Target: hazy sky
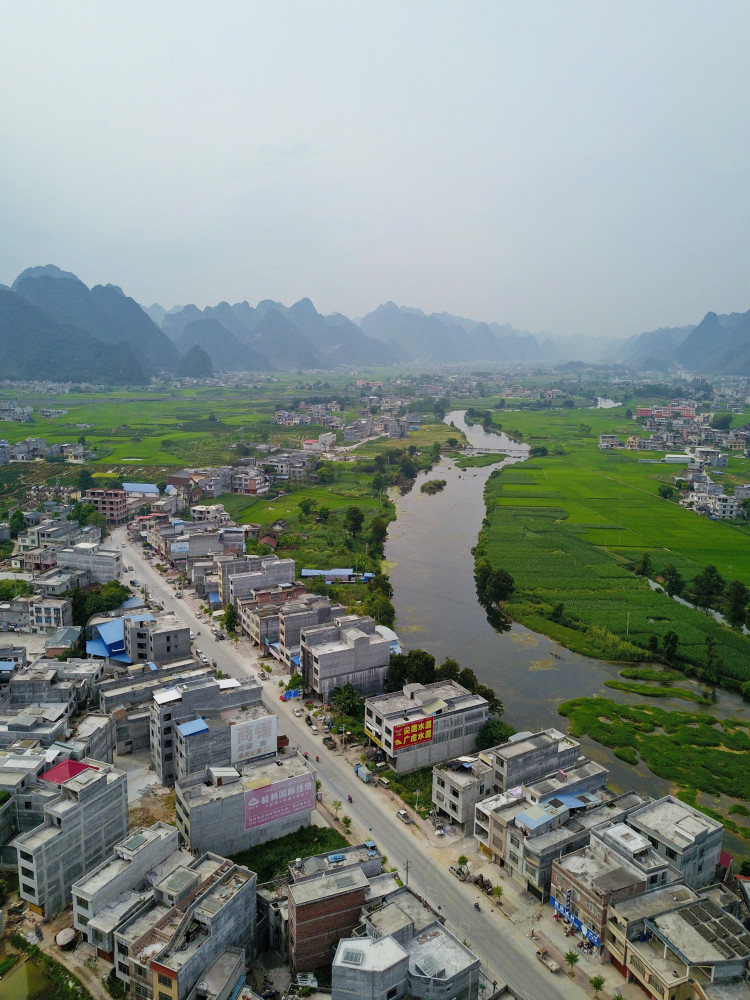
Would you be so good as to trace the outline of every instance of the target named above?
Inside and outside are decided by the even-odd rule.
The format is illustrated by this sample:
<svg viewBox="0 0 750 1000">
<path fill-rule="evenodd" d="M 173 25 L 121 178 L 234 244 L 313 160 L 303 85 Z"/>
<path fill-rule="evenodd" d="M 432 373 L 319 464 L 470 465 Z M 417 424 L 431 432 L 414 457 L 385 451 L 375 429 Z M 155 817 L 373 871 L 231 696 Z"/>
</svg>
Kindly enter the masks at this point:
<svg viewBox="0 0 750 1000">
<path fill-rule="evenodd" d="M 443 0 L 175 2 L 0 1 L 0 282 L 10 283 L 25 266 L 54 263 L 90 284 L 114 282 L 143 304 L 279 299 L 287 304 L 308 295 L 321 311 L 361 315 L 386 301 L 544 330 L 613 336 L 698 321 L 709 308 L 721 312 L 750 309 L 750 59 L 750 3 L 641 0 L 447 2 Z"/>
</svg>

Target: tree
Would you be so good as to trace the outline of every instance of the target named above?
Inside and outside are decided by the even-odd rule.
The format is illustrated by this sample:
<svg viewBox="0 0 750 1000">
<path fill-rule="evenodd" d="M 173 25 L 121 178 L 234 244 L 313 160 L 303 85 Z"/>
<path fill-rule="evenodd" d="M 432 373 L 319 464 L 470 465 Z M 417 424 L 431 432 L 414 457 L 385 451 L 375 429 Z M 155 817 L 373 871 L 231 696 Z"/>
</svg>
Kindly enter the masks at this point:
<svg viewBox="0 0 750 1000">
<path fill-rule="evenodd" d="M 347 832 L 351 829 L 352 819 L 347 815 L 342 817 L 342 824 Z"/>
<path fill-rule="evenodd" d="M 329 519 L 331 511 L 327 506 L 320 506 L 317 511 L 317 516 L 321 523 L 326 524 Z"/>
<path fill-rule="evenodd" d="M 307 497 L 303 497 L 297 506 L 302 512 L 305 516 L 309 515 L 316 505 L 315 501 Z"/>
<path fill-rule="evenodd" d="M 499 906 L 502 897 L 504 892 L 503 887 L 499 885 L 494 885 L 491 891 L 492 897 L 496 900 Z"/>
<path fill-rule="evenodd" d="M 452 680 L 457 681 L 461 670 L 460 664 L 454 658 L 446 658 L 444 662 L 437 668 L 435 675 L 436 680 Z"/>
<path fill-rule="evenodd" d="M 372 520 L 370 526 L 370 538 L 373 545 L 381 551 L 387 537 L 388 525 L 384 518 L 375 515 Z"/>
<path fill-rule="evenodd" d="M 514 727 L 509 724 L 504 722 L 500 718 L 494 717 L 489 719 L 482 725 L 477 733 L 476 740 L 476 750 L 480 751 L 504 744 L 515 732 Z"/>
<path fill-rule="evenodd" d="M 574 974 L 575 967 L 579 960 L 579 954 L 575 951 L 571 950 L 565 953 L 564 959 L 569 968 L 568 974 L 572 977 Z"/>
<path fill-rule="evenodd" d="M 648 552 L 644 552 L 640 560 L 635 564 L 635 571 L 637 575 L 647 577 L 652 569 L 652 562 Z"/>
<path fill-rule="evenodd" d="M 666 484 L 661 484 L 658 488 L 658 495 L 662 498 L 666 500 L 670 500 L 673 496 L 674 492 L 673 488 Z"/>
<path fill-rule="evenodd" d="M 304 689 L 305 685 L 304 677 L 296 671 L 290 678 L 286 686 L 287 691 L 302 689 Z"/>
<path fill-rule="evenodd" d="M 346 509 L 344 517 L 344 526 L 351 532 L 352 536 L 356 536 L 364 522 L 364 513 L 359 507 L 351 505 Z"/>
<path fill-rule="evenodd" d="M 457 859 L 457 865 L 460 867 L 464 867 L 468 862 L 468 858 L 465 854 L 460 854 Z"/>
<path fill-rule="evenodd" d="M 662 641 L 662 646 L 665 658 L 668 664 L 672 664 L 675 660 L 679 639 L 678 635 L 674 631 L 670 630 L 664 634 Z"/>
<path fill-rule="evenodd" d="M 335 475 L 334 469 L 330 463 L 321 463 L 316 470 L 317 479 L 320 484 L 326 485 L 331 483 L 334 481 Z"/>
<path fill-rule="evenodd" d="M 230 603 L 227 607 L 224 614 L 224 624 L 227 630 L 231 632 L 236 631 L 238 619 L 237 612 L 233 604 Z"/>
<path fill-rule="evenodd" d="M 345 684 L 333 690 L 331 697 L 331 703 L 335 709 L 347 716 L 358 717 L 362 716 L 364 707 L 362 697 L 360 691 L 351 684 Z"/>
<path fill-rule="evenodd" d="M 431 451 L 431 456 L 433 461 L 437 461 L 441 458 L 442 452 L 442 447 L 440 442 L 434 442 Z"/>
<path fill-rule="evenodd" d="M 710 426 L 715 429 L 724 430 L 728 430 L 731 425 L 734 416 L 730 413 L 714 413 L 710 422 Z"/>
<path fill-rule="evenodd" d="M 649 650 L 653 653 L 657 653 L 659 644 L 658 636 L 654 634 L 650 634 L 648 641 L 648 646 Z"/>
<path fill-rule="evenodd" d="M 12 539 L 16 539 L 20 533 L 25 529 L 25 521 L 22 513 L 20 509 L 16 509 L 12 515 L 9 523 L 10 535 Z"/>
<path fill-rule="evenodd" d="M 578 432 L 580 436 L 587 437 L 591 435 L 591 426 L 583 422 L 579 424 L 579 430 Z"/>
<path fill-rule="evenodd" d="M 478 601 L 484 607 L 496 605 L 500 602 L 509 600 L 515 589 L 515 581 L 509 572 L 503 568 L 493 569 L 487 559 L 481 558 L 476 561 L 474 574 Z"/>
<path fill-rule="evenodd" d="M 703 667 L 701 671 L 701 678 L 708 684 L 714 687 L 718 681 L 721 672 L 724 666 L 723 662 L 716 652 L 716 646 L 714 638 L 708 634 L 705 639 L 705 659 Z"/>
<path fill-rule="evenodd" d="M 600 993 L 604 988 L 606 982 L 604 977 L 600 975 L 596 975 L 589 978 L 589 984 L 594 992 L 595 997 L 598 997 Z"/>
<path fill-rule="evenodd" d="M 77 485 L 79 490 L 82 495 L 90 489 L 94 485 L 95 481 L 94 477 L 90 471 L 87 468 L 83 467 L 78 471 L 77 478 Z"/>
<path fill-rule="evenodd" d="M 750 597 L 747 587 L 739 580 L 733 580 L 728 585 L 725 593 L 726 605 L 725 612 L 727 620 L 732 628 L 738 628 L 744 624 L 747 610 L 748 600 Z"/>
<path fill-rule="evenodd" d="M 335 799 L 331 801 L 331 806 L 334 811 L 336 820 L 338 818 L 338 813 L 342 806 L 342 800 Z"/>
<path fill-rule="evenodd" d="M 663 577 L 666 591 L 670 597 L 681 594 L 684 589 L 684 580 L 673 564 L 668 564 L 663 571 Z"/>
<path fill-rule="evenodd" d="M 693 578 L 693 588 L 697 605 L 706 608 L 712 607 L 715 600 L 724 592 L 725 582 L 714 565 L 708 564 L 702 571 Z"/>
</svg>

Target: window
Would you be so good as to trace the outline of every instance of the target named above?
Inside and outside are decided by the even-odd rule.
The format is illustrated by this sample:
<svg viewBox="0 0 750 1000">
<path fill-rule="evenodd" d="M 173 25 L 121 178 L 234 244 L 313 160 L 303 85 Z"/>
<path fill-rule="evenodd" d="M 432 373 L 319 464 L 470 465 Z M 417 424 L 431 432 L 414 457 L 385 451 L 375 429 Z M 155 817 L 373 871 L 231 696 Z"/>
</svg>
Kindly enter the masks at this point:
<svg viewBox="0 0 750 1000">
<path fill-rule="evenodd" d="M 127 946 L 120 942 L 117 942 L 117 952 L 120 954 L 127 955 L 128 951 Z"/>
<path fill-rule="evenodd" d="M 101 944 L 104 940 L 104 934 L 97 930 L 93 930 L 93 939 L 97 944 Z"/>
<path fill-rule="evenodd" d="M 135 984 L 135 996 L 141 998 L 148 997 L 149 991 L 146 987 L 140 984 Z"/>
<path fill-rule="evenodd" d="M 89 906 L 88 901 L 85 899 L 80 897 L 76 897 L 76 904 L 79 908 L 84 910 L 88 910 Z"/>
<path fill-rule="evenodd" d="M 393 1000 L 397 995 L 398 991 L 398 987 L 394 987 L 389 989 L 387 993 L 387 1000 Z"/>
<path fill-rule="evenodd" d="M 171 989 L 173 982 L 171 978 L 162 974 L 158 974 L 158 981 L 159 985 L 166 986 Z M 172 1000 L 169 997 L 168 1000 Z"/>
<path fill-rule="evenodd" d="M 35 896 L 35 888 L 32 886 L 25 883 L 21 883 L 21 887 L 23 891 L 28 895 Z"/>
<path fill-rule="evenodd" d="M 89 919 L 88 917 L 80 916 L 78 918 L 78 923 L 79 923 L 81 927 L 86 927 L 88 925 Z"/>
<path fill-rule="evenodd" d="M 32 879 L 34 879 L 35 875 L 34 871 L 22 866 L 21 869 L 21 874 L 25 877 Z"/>
<path fill-rule="evenodd" d="M 23 860 L 31 862 L 33 859 L 32 855 L 25 851 L 21 850 L 20 855 Z"/>
<path fill-rule="evenodd" d="M 127 964 L 122 962 L 118 962 L 118 971 L 125 975 L 129 975 L 129 968 Z"/>
<path fill-rule="evenodd" d="M 148 978 L 148 970 L 144 967 L 140 965 L 134 963 L 133 968 L 133 974 L 141 977 L 142 978 Z"/>
<path fill-rule="evenodd" d="M 161 991 L 159 991 L 159 1000 L 173 1000 L 173 999 L 170 994 L 167 994 Z"/>
</svg>

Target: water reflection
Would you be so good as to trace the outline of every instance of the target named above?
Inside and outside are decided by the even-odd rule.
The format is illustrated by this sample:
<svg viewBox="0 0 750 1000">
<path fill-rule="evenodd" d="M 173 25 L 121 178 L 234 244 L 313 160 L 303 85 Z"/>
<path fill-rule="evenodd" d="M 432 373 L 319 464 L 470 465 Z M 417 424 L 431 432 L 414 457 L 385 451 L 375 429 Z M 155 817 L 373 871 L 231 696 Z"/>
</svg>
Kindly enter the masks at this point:
<svg viewBox="0 0 750 1000">
<path fill-rule="evenodd" d="M 566 720 L 556 712 L 560 702 L 574 697 L 600 695 L 622 702 L 643 703 L 642 699 L 605 688 L 605 681 L 619 677 L 619 665 L 570 652 L 548 638 L 515 623 L 506 634 L 498 634 L 489 625 L 475 595 L 472 552 L 485 514 L 483 489 L 492 470 L 526 458 L 529 448 L 512 441 L 503 434 L 486 433 L 481 426 L 467 427 L 461 410 L 446 415 L 446 421 L 462 429 L 473 447 L 504 452 L 508 457 L 499 465 L 460 471 L 451 458 L 444 458 L 428 476 L 447 480 L 444 491 L 431 497 L 418 491 L 422 476 L 408 496 L 397 498 L 398 519 L 390 525 L 386 552 L 397 615 L 397 630 L 405 648 L 427 648 L 439 662 L 448 656 L 473 669 L 481 682 L 493 688 L 506 705 L 505 718 L 519 729 L 536 730 L 551 726 L 566 729 Z M 615 758 L 610 750 L 585 738 L 581 741 L 587 754 L 610 768 L 613 786 L 623 789 L 631 788 L 657 796 L 670 792 L 670 783 L 652 774 L 644 765 L 634 768 Z M 722 692 L 716 704 L 705 710 L 710 713 L 733 715 L 744 713 L 741 698 Z M 664 709 L 685 709 L 687 702 L 659 701 Z"/>
</svg>

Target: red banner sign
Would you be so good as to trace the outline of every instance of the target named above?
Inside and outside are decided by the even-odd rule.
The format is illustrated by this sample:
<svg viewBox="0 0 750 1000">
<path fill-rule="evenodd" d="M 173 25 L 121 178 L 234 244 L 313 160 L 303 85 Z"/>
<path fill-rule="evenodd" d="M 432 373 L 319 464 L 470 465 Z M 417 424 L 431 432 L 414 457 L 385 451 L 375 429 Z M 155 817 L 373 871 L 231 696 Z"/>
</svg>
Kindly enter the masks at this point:
<svg viewBox="0 0 750 1000">
<path fill-rule="evenodd" d="M 394 751 L 423 743 L 432 741 L 433 735 L 433 720 L 431 716 L 411 722 L 393 726 L 393 745 Z"/>
</svg>

